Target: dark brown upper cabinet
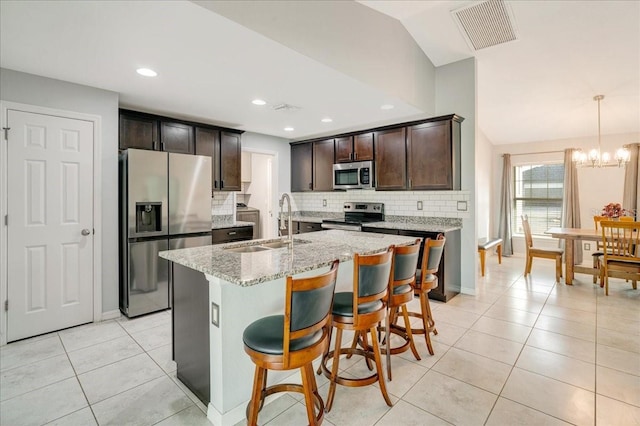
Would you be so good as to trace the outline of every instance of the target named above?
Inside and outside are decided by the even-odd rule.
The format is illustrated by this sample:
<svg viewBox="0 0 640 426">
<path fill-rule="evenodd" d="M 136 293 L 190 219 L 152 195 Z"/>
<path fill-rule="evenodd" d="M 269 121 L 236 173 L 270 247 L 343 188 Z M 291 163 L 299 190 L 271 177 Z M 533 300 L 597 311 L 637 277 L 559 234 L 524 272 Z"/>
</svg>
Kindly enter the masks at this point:
<svg viewBox="0 0 640 426">
<path fill-rule="evenodd" d="M 196 127 L 195 132 L 195 153 L 198 155 L 206 155 L 212 157 L 212 189 L 219 191 L 241 191 L 240 175 L 241 163 L 241 135 L 235 133 L 217 130 L 212 128 L 200 127 Z"/>
<path fill-rule="evenodd" d="M 160 149 L 159 144 L 159 134 L 158 130 L 159 124 L 159 119 L 141 115 L 127 114 L 121 112 L 119 116 L 119 149 L 123 150 L 130 148 L 153 150 Z"/>
<path fill-rule="evenodd" d="M 228 191 L 241 191 L 241 134 L 225 131 L 220 131 L 220 182 L 221 190 Z"/>
<path fill-rule="evenodd" d="M 160 142 L 160 149 L 167 152 L 187 154 L 195 154 L 194 141 L 194 131 L 193 126 L 181 123 L 166 121 L 161 121 Z"/>
<path fill-rule="evenodd" d="M 334 155 L 335 151 L 334 146 L 334 139 L 327 140 L 313 142 L 313 178 L 312 182 L 314 191 L 333 191 L 333 173 Z"/>
<path fill-rule="evenodd" d="M 337 138 L 335 140 L 335 146 L 336 154 L 335 162 L 340 163 L 357 161 L 374 160 L 374 143 L 373 132 L 369 132 L 352 136 Z"/>
<path fill-rule="evenodd" d="M 377 190 L 405 190 L 407 185 L 406 150 L 406 131 L 404 127 L 399 128 L 384 130 L 375 132 L 375 155 L 376 159 L 375 172 L 376 177 L 375 181 Z"/>
<path fill-rule="evenodd" d="M 433 122 L 407 127 L 407 151 L 408 189 L 419 190 L 445 190 L 453 188 L 452 150 L 451 137 L 451 130 L 448 120 L 444 122 Z"/>
<path fill-rule="evenodd" d="M 299 144 L 291 145 L 291 191 L 296 192 L 313 191 L 313 186 L 312 180 L 313 176 L 313 161 L 313 143 L 305 143 Z"/>
</svg>

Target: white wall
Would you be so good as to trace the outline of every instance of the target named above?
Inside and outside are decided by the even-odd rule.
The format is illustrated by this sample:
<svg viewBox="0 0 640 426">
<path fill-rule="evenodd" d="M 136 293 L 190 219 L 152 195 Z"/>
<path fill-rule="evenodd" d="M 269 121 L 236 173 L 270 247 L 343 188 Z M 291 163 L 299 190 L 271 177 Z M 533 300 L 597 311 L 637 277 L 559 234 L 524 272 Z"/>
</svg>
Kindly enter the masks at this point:
<svg viewBox="0 0 640 426">
<path fill-rule="evenodd" d="M 483 132 L 478 129 L 476 136 L 476 201 L 476 222 L 478 238 L 490 238 L 496 236 L 496 234 L 491 233 L 491 210 L 493 195 L 492 176 L 493 145 L 486 137 Z M 499 201 L 499 197 L 495 200 Z"/>
<path fill-rule="evenodd" d="M 278 201 L 282 194 L 290 192 L 290 170 L 291 166 L 290 159 L 290 146 L 287 139 L 251 132 L 247 132 L 242 135 L 242 149 L 247 151 L 274 155 L 274 160 L 273 167 L 276 172 L 273 177 L 274 183 L 274 188 L 272 192 L 272 205 L 275 210 L 278 205 Z M 271 225 L 272 235 L 277 235 L 277 214 L 274 213 Z"/>
<path fill-rule="evenodd" d="M 524 164 L 530 164 L 554 162 L 562 162 L 564 157 L 563 150 L 567 148 L 581 148 L 585 150 L 597 146 L 597 137 L 593 138 L 567 139 L 548 141 L 541 141 L 522 144 L 497 145 L 493 147 L 493 175 L 492 179 L 494 191 L 492 217 L 492 231 L 496 234 L 499 215 L 499 198 L 502 170 L 502 153 L 510 153 L 513 166 Z M 622 202 L 624 177 L 624 168 L 613 167 L 609 168 L 578 168 L 578 175 L 581 227 L 589 228 L 594 226 L 593 215 L 599 213 L 604 205 L 610 202 Z M 602 150 L 612 153 L 618 148 L 625 144 L 636 142 L 640 139 L 640 134 L 620 134 L 602 136 Z M 536 237 L 534 243 L 542 247 L 557 247 L 557 243 L 554 239 L 542 237 Z M 523 237 L 514 237 L 514 252 L 522 254 L 524 250 Z M 591 263 L 590 253 L 594 251 L 592 243 L 591 250 L 584 252 L 584 262 Z M 556 153 L 517 155 L 523 153 L 542 152 L 546 151 L 561 151 Z"/>
<path fill-rule="evenodd" d="M 475 57 L 436 68 L 436 115 L 455 113 L 466 119 L 461 125 L 461 190 L 469 192 L 469 217 L 463 219 L 463 227 L 461 233 L 461 291 L 468 294 L 475 294 L 475 283 L 477 272 L 477 243 L 476 216 L 478 207 L 476 201 L 476 137 L 477 133 L 476 114 L 476 66 Z"/>
<path fill-rule="evenodd" d="M 118 220 L 117 216 L 118 196 L 118 93 L 33 75 L 2 68 L 0 72 L 0 96 L 2 100 L 96 115 L 101 117 L 101 136 L 102 166 L 102 229 L 96 231 L 102 233 L 102 311 L 107 312 L 119 309 L 118 268 Z"/>
</svg>

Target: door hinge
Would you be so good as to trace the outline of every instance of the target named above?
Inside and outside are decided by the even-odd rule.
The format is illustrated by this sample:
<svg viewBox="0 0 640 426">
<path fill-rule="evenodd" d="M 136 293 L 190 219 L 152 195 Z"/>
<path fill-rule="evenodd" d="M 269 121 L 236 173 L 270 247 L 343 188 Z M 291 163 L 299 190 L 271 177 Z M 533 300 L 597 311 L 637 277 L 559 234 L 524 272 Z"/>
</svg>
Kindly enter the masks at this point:
<svg viewBox="0 0 640 426">
<path fill-rule="evenodd" d="M 4 132 L 4 139 L 7 140 L 8 140 L 8 132 L 10 129 L 10 127 L 3 127 L 2 129 Z"/>
<path fill-rule="evenodd" d="M 5 300 L 4 306 L 4 310 L 7 311 L 8 311 L 8 300 L 9 299 Z"/>
</svg>

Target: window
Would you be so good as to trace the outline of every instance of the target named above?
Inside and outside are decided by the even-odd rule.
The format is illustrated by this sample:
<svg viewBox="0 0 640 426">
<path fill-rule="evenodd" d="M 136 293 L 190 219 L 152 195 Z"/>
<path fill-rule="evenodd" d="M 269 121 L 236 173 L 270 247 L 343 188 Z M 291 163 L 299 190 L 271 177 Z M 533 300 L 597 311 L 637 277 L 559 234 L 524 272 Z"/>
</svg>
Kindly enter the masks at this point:
<svg viewBox="0 0 640 426">
<path fill-rule="evenodd" d="M 514 233 L 524 234 L 521 217 L 525 213 L 528 217 L 532 235 L 544 235 L 545 231 L 551 227 L 561 226 L 561 218 L 563 195 L 564 164 L 539 164 L 535 165 L 514 166 L 514 191 L 512 224 L 514 224 Z"/>
</svg>

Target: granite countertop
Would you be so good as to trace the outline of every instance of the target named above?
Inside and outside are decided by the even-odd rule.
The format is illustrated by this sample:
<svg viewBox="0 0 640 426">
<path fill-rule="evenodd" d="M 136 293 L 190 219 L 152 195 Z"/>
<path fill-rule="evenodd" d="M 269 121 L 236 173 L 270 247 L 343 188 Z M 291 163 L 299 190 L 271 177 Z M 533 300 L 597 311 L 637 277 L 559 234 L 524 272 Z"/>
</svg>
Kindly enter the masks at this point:
<svg viewBox="0 0 640 426">
<path fill-rule="evenodd" d="M 224 249 L 263 244 L 270 241 L 280 241 L 280 239 L 270 240 L 257 240 L 159 252 L 160 257 L 240 286 L 250 286 L 327 266 L 335 259 L 346 261 L 352 259 L 354 254 L 372 254 L 383 250 L 392 244 L 399 245 L 408 244 L 414 241 L 412 237 L 337 230 L 330 230 L 308 233 L 294 238 L 293 249 L 284 248 L 245 253 L 232 252 Z"/>
<path fill-rule="evenodd" d="M 254 224 L 253 222 L 237 221 L 233 215 L 223 215 L 219 216 L 212 216 L 212 230 L 221 229 L 233 228 L 240 227 L 253 226 Z"/>
</svg>

